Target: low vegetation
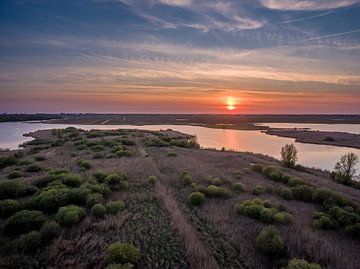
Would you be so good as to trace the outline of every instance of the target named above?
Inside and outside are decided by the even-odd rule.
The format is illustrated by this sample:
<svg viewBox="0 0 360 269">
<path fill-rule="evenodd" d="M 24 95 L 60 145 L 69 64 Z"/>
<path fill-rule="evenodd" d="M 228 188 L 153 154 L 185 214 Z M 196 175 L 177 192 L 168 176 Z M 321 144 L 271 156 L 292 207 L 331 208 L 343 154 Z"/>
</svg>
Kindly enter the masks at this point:
<svg viewBox="0 0 360 269">
<path fill-rule="evenodd" d="M 126 130 L 94 130 L 88 131 L 72 128 L 41 131 L 41 137 L 27 143 L 22 150 L 0 153 L 0 242 L 0 268 L 28 268 L 51 267 L 144 269 L 197 268 L 282 268 L 287 269 L 356 268 L 360 266 L 357 258 L 360 239 L 360 216 L 357 189 L 341 186 L 326 178 L 326 172 L 296 166 L 296 162 L 288 165 L 260 155 L 227 151 L 220 153 L 214 150 L 197 150 L 198 145 L 194 137 L 167 130 L 158 132 Z"/>
</svg>

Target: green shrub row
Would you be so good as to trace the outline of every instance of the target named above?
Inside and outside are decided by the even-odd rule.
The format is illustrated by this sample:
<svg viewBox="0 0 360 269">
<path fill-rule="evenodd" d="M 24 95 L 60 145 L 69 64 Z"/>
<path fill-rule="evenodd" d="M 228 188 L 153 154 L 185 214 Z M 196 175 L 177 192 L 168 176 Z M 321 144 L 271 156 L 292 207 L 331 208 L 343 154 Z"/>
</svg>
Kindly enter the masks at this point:
<svg viewBox="0 0 360 269">
<path fill-rule="evenodd" d="M 235 204 L 235 211 L 239 214 L 245 215 L 251 218 L 257 219 L 265 223 L 269 224 L 273 223 L 286 224 L 293 222 L 293 218 L 291 214 L 284 212 L 279 211 L 276 207 L 274 207 L 270 201 L 266 200 L 256 199 L 251 200 L 247 200 L 241 203 Z"/>
</svg>

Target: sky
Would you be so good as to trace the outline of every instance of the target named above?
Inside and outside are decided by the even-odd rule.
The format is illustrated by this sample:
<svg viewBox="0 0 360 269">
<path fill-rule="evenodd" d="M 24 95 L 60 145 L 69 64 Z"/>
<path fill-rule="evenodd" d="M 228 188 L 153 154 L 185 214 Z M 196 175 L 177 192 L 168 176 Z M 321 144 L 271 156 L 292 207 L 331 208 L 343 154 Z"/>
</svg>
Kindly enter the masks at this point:
<svg viewBox="0 0 360 269">
<path fill-rule="evenodd" d="M 203 113 L 270 114 L 360 113 L 360 0 L 184 0 L 0 0 L 0 113 L 70 112 L 125 113 Z"/>
</svg>

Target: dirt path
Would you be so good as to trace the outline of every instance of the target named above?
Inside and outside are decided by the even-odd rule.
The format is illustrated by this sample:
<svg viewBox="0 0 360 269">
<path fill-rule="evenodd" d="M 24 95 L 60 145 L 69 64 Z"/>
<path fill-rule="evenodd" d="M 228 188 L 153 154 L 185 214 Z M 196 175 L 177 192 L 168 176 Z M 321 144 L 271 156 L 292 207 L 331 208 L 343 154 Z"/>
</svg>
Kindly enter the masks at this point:
<svg viewBox="0 0 360 269">
<path fill-rule="evenodd" d="M 171 216 L 173 225 L 181 239 L 184 244 L 185 249 L 187 258 L 192 268 L 197 269 L 218 269 L 219 267 L 217 263 L 199 238 L 195 229 L 188 221 L 180 209 L 170 189 L 169 189 L 161 182 L 165 179 L 160 176 L 159 180 L 156 184 L 155 191 L 156 195 L 162 199 L 166 208 Z M 152 165 L 158 173 L 160 175 L 162 175 L 156 163 L 152 157 L 148 155 L 144 148 L 140 146 L 138 149 L 142 157 L 146 157 L 145 161 Z"/>
</svg>

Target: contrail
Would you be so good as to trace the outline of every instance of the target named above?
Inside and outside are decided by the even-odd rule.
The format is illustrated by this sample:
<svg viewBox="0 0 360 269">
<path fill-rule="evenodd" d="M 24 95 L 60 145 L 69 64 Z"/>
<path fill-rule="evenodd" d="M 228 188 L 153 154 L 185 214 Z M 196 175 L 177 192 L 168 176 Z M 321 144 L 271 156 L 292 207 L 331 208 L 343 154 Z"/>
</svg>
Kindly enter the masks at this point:
<svg viewBox="0 0 360 269">
<path fill-rule="evenodd" d="M 325 16 L 335 13 L 335 11 L 330 11 L 328 12 L 312 16 L 300 18 L 290 20 L 286 21 L 278 22 L 279 23 L 274 23 L 275 25 L 282 24 L 287 24 L 291 23 L 304 21 Z"/>
<path fill-rule="evenodd" d="M 344 35 L 360 32 L 360 29 L 357 29 L 355 30 L 344 32 L 332 34 L 319 36 L 306 39 L 300 41 L 298 42 L 302 42 L 314 40 L 324 38 L 339 36 Z"/>
</svg>

